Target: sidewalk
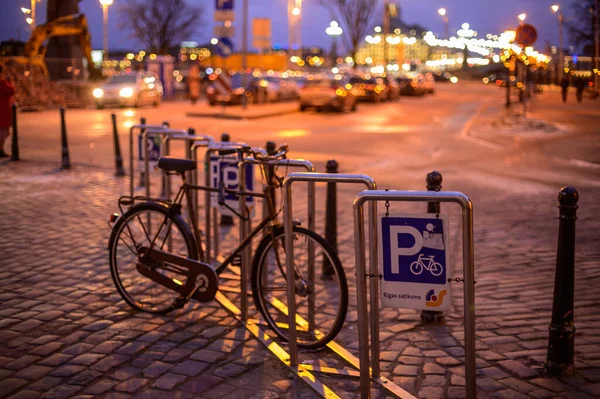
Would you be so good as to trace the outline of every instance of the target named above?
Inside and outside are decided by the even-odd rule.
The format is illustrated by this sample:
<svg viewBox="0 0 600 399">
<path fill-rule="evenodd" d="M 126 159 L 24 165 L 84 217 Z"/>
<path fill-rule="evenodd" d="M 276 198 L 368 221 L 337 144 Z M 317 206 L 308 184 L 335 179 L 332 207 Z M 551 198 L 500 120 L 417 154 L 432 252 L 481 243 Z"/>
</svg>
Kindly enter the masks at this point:
<svg viewBox="0 0 600 399">
<path fill-rule="evenodd" d="M 128 179 L 115 179 L 112 170 L 81 168 L 60 172 L 52 165 L 32 161 L 0 164 L 0 207 L 4 230 L 0 228 L 0 279 L 0 397 L 31 398 L 99 397 L 104 398 L 218 398 L 311 398 L 316 396 L 305 384 L 290 377 L 290 371 L 242 328 L 216 301 L 206 304 L 195 303 L 161 317 L 133 311 L 121 300 L 113 285 L 107 262 L 108 215 L 117 210 L 116 198 L 128 190 Z M 525 195 L 519 198 L 499 189 L 495 191 L 474 183 L 457 182 L 445 176 L 444 190 L 461 190 L 469 195 L 475 206 L 477 381 L 479 398 L 592 398 L 600 396 L 600 313 L 597 306 L 597 287 L 600 283 L 600 248 L 597 244 L 600 208 L 598 188 L 579 187 L 581 198 L 578 210 L 575 303 L 575 357 L 577 374 L 567 377 L 555 378 L 544 376 L 543 364 L 545 360 L 552 301 L 558 220 L 555 194 Z M 453 293 L 453 307 L 441 325 L 422 324 L 416 310 L 382 309 L 380 323 L 382 347 L 381 364 L 384 375 L 419 398 L 464 398 L 464 369 L 462 287 L 458 282 Z M 356 309 L 351 201 L 361 188 L 340 187 L 338 194 L 338 247 L 350 287 L 349 309 L 346 324 L 336 340 L 357 356 Z M 459 210 L 449 205 L 441 207 L 451 220 L 453 275 L 460 276 Z M 344 398 L 358 397 L 358 382 L 354 378 L 318 378 Z M 336 367 L 343 366 L 328 350 L 301 354 L 300 360 Z M 317 225 L 322 233 L 324 193 L 319 187 Z M 407 206 L 392 204 L 392 212 L 423 210 L 424 204 Z M 295 206 L 302 221 L 304 205 Z M 303 191 L 297 190 L 294 198 L 305 198 Z M 237 236 L 236 228 L 221 232 Z"/>
</svg>

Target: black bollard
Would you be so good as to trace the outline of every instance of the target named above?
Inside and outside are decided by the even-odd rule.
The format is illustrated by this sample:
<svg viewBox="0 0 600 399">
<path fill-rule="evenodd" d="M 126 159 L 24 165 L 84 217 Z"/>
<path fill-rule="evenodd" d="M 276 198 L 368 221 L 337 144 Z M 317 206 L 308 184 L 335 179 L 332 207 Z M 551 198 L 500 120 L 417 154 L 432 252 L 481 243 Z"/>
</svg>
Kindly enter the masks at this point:
<svg viewBox="0 0 600 399">
<path fill-rule="evenodd" d="M 143 145 L 147 144 L 140 141 L 142 140 L 142 136 L 145 130 L 145 128 L 141 128 L 138 141 L 140 144 L 138 150 L 139 151 L 138 158 L 140 161 L 140 181 L 139 186 L 144 188 L 145 184 L 145 173 L 143 170 L 143 166 L 141 166 L 143 161 Z M 140 119 L 140 125 L 146 125 L 146 118 L 142 117 Z M 130 151 L 132 151 L 131 148 Z"/>
<path fill-rule="evenodd" d="M 574 336 L 575 332 L 574 319 L 574 287 L 575 239 L 576 233 L 575 226 L 578 197 L 578 191 L 572 187 L 564 187 L 558 195 L 559 207 L 559 226 L 553 304 L 551 323 L 549 327 L 549 339 L 547 357 L 545 368 L 550 375 L 563 375 L 572 373 L 574 369 Z"/>
<path fill-rule="evenodd" d="M 11 160 L 16 161 L 20 160 L 19 155 L 18 137 L 17 114 L 17 105 L 13 103 L 12 108 L 12 149 Z"/>
<path fill-rule="evenodd" d="M 229 215 L 221 215 L 220 225 L 233 225 L 234 223 L 233 217 Z M 221 137 L 221 141 L 224 142 L 230 142 L 230 135 L 227 133 L 222 133 Z"/>
<path fill-rule="evenodd" d="M 123 163 L 120 146 L 117 127 L 116 115 L 113 113 L 111 114 L 113 129 L 113 133 L 115 153 L 116 171 L 116 176 L 120 177 L 125 176 L 125 172 L 123 167 Z"/>
<path fill-rule="evenodd" d="M 61 169 L 68 169 L 71 167 L 68 146 L 67 135 L 65 119 L 65 111 L 64 107 L 60 107 L 61 129 L 61 140 L 62 154 Z"/>
<path fill-rule="evenodd" d="M 427 191 L 433 191 L 437 192 L 441 190 L 442 186 L 442 174 L 436 171 L 432 171 L 427 174 L 426 179 L 426 185 Z M 421 313 L 421 318 L 423 322 L 430 323 L 440 322 L 443 318 L 444 315 L 443 312 L 435 311 L 423 310 Z M 439 214 L 441 210 L 440 202 L 428 202 L 427 207 L 427 212 L 432 213 Z"/>
<path fill-rule="evenodd" d="M 326 198 L 325 229 L 325 240 L 329 243 L 336 254 L 337 254 L 337 198 L 336 183 L 327 183 Z M 334 274 L 334 270 L 329 261 L 330 260 L 324 256 L 322 270 L 322 276 L 328 276 Z M 338 163 L 334 160 L 329 160 L 326 164 L 326 173 L 338 173 Z"/>
</svg>

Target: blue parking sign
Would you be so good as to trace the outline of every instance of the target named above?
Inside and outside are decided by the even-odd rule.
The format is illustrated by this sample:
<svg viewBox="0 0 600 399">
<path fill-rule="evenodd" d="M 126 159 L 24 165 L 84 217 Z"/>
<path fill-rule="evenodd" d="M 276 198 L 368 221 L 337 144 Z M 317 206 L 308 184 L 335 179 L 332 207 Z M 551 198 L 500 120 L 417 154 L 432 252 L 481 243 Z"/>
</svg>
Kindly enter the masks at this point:
<svg viewBox="0 0 600 399">
<path fill-rule="evenodd" d="M 383 306 L 429 310 L 447 310 L 451 303 L 449 279 L 450 275 L 450 266 L 448 262 L 448 254 L 447 241 L 449 236 L 447 219 L 446 215 L 424 214 L 405 214 L 385 215 L 381 214 L 379 218 L 379 230 L 380 234 L 379 249 L 380 266 L 383 277 L 381 282 L 382 302 Z"/>
<path fill-rule="evenodd" d="M 211 156 L 209 168 L 210 178 L 210 186 L 218 189 L 220 176 L 223 177 L 225 188 L 232 190 L 239 190 L 239 178 L 238 159 L 236 155 L 230 156 Z M 254 169 L 252 164 L 247 164 L 245 172 L 245 191 L 251 192 L 254 188 Z M 211 193 L 211 206 L 219 209 L 220 214 L 232 216 L 235 215 L 227 208 L 218 204 L 218 193 Z M 225 200 L 228 206 L 239 212 L 239 202 L 237 197 L 232 194 L 226 193 Z M 254 197 L 246 196 L 245 200 L 250 212 L 250 216 L 254 216 Z"/>
<path fill-rule="evenodd" d="M 215 0 L 215 10 L 220 11 L 230 11 L 234 9 L 234 1 L 232 0 Z"/>
</svg>

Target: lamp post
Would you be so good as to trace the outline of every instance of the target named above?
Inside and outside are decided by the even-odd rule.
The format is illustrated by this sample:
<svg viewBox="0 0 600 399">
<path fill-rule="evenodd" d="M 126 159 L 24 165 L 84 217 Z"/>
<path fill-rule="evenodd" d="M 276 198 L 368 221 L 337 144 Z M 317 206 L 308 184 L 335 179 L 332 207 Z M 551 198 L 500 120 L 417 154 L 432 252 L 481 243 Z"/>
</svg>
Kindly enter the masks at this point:
<svg viewBox="0 0 600 399">
<path fill-rule="evenodd" d="M 449 23 L 448 18 L 447 11 L 445 8 L 441 8 L 438 10 L 438 14 L 441 16 L 442 16 L 444 24 L 444 39 L 449 39 Z"/>
<path fill-rule="evenodd" d="M 108 60 L 108 7 L 113 4 L 113 0 L 99 0 L 102 6 L 103 10 L 103 51 L 104 49 L 103 59 L 104 61 Z"/>
<path fill-rule="evenodd" d="M 563 14 L 558 5 L 551 6 L 552 11 L 558 15 L 559 27 L 559 63 L 558 74 L 557 78 L 559 83 L 559 85 L 562 80 L 563 73 L 564 69 L 564 53 L 563 46 L 564 48 L 563 39 Z"/>
<path fill-rule="evenodd" d="M 331 53 L 332 59 L 332 66 L 335 66 L 336 62 L 337 43 L 337 39 L 343 32 L 343 30 L 335 20 L 330 22 L 330 26 L 326 28 L 326 34 L 332 38 L 332 49 Z"/>
<path fill-rule="evenodd" d="M 293 65 L 291 59 L 294 55 L 302 59 L 301 42 L 301 22 L 302 0 L 288 0 L 288 33 L 289 45 L 288 58 L 290 61 L 290 70 Z M 295 53 L 298 51 L 299 56 Z"/>
</svg>

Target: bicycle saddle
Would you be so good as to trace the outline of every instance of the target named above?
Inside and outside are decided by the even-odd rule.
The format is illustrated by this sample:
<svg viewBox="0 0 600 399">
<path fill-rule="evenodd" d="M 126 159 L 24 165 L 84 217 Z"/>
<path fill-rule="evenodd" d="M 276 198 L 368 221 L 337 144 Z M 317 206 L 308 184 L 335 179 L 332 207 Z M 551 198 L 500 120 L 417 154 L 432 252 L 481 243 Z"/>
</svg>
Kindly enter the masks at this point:
<svg viewBox="0 0 600 399">
<path fill-rule="evenodd" d="M 182 173 L 186 171 L 195 170 L 197 166 L 196 161 L 184 159 L 175 158 L 171 157 L 161 157 L 158 161 L 158 166 L 159 168 L 168 172 L 171 171 L 175 171 L 179 173 Z"/>
</svg>

